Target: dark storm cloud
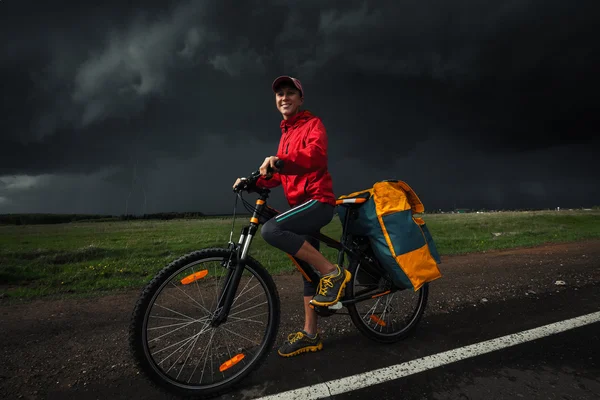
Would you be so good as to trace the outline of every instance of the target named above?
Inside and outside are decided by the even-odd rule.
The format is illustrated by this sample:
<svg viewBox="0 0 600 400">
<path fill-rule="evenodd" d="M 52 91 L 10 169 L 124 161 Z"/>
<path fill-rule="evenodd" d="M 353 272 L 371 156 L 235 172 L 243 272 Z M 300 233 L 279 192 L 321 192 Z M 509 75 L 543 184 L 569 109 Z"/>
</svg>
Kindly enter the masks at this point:
<svg viewBox="0 0 600 400">
<path fill-rule="evenodd" d="M 105 6 L 100 15 L 86 15 L 77 9 L 60 17 L 69 24 L 53 26 L 47 19 L 44 26 L 52 32 L 45 42 L 38 29 L 37 52 L 28 44 L 30 58 L 21 61 L 29 62 L 29 99 L 36 99 L 31 126 L 12 126 L 8 133 L 25 141 L 42 138 L 63 129 L 83 130 L 113 117 L 139 118 L 152 99 L 167 98 L 172 101 L 207 101 L 204 96 L 194 96 L 194 90 L 208 92 L 220 108 L 224 102 L 216 93 L 224 81 L 233 78 L 240 89 L 256 90 L 249 80 L 260 78 L 263 84 L 280 70 L 307 77 L 312 101 L 321 108 L 343 110 L 359 102 L 367 120 L 376 118 L 385 123 L 388 119 L 376 113 L 414 116 L 414 110 L 448 124 L 447 115 L 439 116 L 458 101 L 454 115 L 459 120 L 476 121 L 471 130 L 492 130 L 501 123 L 502 129 L 520 124 L 523 129 L 550 129 L 589 111 L 574 108 L 582 102 L 569 95 L 580 79 L 572 76 L 589 75 L 598 48 L 590 37 L 594 14 L 581 2 L 576 7 L 530 2 L 494 4 L 466 1 L 454 4 L 438 1 L 419 3 L 378 2 L 376 9 L 365 2 L 333 2 L 324 7 L 321 2 L 214 2 L 190 1 L 157 8 L 128 8 L 126 12 Z M 338 95 L 357 94 L 334 105 L 316 101 L 334 88 L 326 84 L 333 76 L 353 81 L 353 86 L 337 90 Z M 153 116 L 156 123 L 174 117 L 168 106 L 166 111 Z M 208 119 L 199 129 L 219 129 L 219 119 Z M 9 56 L 15 63 L 18 43 L 7 46 Z M 559 113 L 550 119 L 543 104 Z M 548 91 L 557 91 L 555 100 L 548 100 Z M 116 21 L 109 17 L 111 11 L 122 16 Z M 379 107 L 364 107 L 369 98 Z M 182 93 L 180 85 L 190 89 Z"/>
<path fill-rule="evenodd" d="M 257 1 L 225 1 L 133 2 L 104 2 L 98 6 L 61 2 L 45 3 L 34 8 L 27 2 L 1 2 L 4 19 L 0 31 L 6 39 L 0 48 L 3 82 L 3 127 L 0 136 L 0 175 L 88 174 L 111 184 L 130 185 L 131 170 L 137 166 L 140 176 L 161 181 L 151 170 L 168 170 L 163 160 L 194 163 L 202 153 L 202 168 L 220 163 L 232 175 L 234 167 L 226 156 L 239 157 L 244 148 L 276 149 L 279 119 L 269 87 L 273 77 L 286 73 L 302 78 L 306 91 L 306 107 L 322 117 L 329 132 L 331 164 L 342 159 L 373 171 L 364 177 L 365 181 L 396 171 L 399 163 L 408 170 L 407 160 L 423 163 L 430 171 L 456 169 L 453 181 L 462 184 L 462 178 L 472 173 L 471 182 L 485 182 L 477 164 L 496 154 L 511 161 L 513 177 L 517 170 L 529 170 L 531 183 L 554 168 L 528 168 L 527 159 L 549 162 L 535 150 L 548 149 L 544 154 L 567 156 L 567 151 L 552 149 L 569 143 L 598 148 L 592 139 L 599 122 L 595 96 L 600 86 L 596 70 L 600 62 L 600 46 L 595 39 L 599 14 L 595 1 L 581 1 L 576 4 L 554 1 L 481 2 L 472 0 L 407 2 L 389 1 Z M 555 172 L 562 179 L 589 174 L 582 157 L 574 159 Z M 489 167 L 495 179 L 501 181 L 508 166 L 498 159 Z M 444 149 L 434 157 L 428 157 L 427 143 L 444 143 Z M 340 190 L 350 189 L 340 176 Z M 220 137 L 220 147 L 215 147 L 212 137 Z"/>
</svg>

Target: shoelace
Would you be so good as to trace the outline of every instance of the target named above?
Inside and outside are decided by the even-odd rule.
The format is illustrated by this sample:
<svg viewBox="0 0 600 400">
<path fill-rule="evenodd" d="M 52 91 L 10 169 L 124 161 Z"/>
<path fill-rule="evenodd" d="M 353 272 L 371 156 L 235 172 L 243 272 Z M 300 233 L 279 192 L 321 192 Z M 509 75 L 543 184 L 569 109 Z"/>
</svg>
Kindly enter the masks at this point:
<svg viewBox="0 0 600 400">
<path fill-rule="evenodd" d="M 297 332 L 288 335 L 288 340 L 290 343 L 294 343 L 295 341 L 299 340 L 304 336 L 302 332 Z"/>
<path fill-rule="evenodd" d="M 326 296 L 328 288 L 332 288 L 334 285 L 332 281 L 331 280 L 339 276 L 341 272 L 338 266 L 336 269 L 339 273 L 334 276 L 329 275 L 325 276 L 320 280 L 318 290 L 319 294 L 323 296 Z"/>
<path fill-rule="evenodd" d="M 319 289 L 319 294 L 323 296 L 326 296 L 328 288 L 332 288 L 334 285 L 332 281 L 330 280 L 334 277 L 332 276 L 325 276 L 320 280 L 318 291 Z"/>
</svg>

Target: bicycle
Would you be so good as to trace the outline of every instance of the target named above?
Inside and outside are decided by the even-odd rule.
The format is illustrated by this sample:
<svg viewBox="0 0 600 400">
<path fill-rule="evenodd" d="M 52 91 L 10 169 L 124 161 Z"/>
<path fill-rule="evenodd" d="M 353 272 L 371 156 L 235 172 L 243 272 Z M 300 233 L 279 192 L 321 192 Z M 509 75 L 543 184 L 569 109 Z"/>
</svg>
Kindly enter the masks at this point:
<svg viewBox="0 0 600 400">
<path fill-rule="evenodd" d="M 227 248 L 207 248 L 189 253 L 175 260 L 162 269 L 143 289 L 132 314 L 129 335 L 130 350 L 137 365 L 150 382 L 172 394 L 208 398 L 230 391 L 263 362 L 273 346 L 279 328 L 280 312 L 280 301 L 278 292 L 271 276 L 258 260 L 249 255 L 249 248 L 260 225 L 280 213 L 266 204 L 271 190 L 259 188 L 254 185 L 261 173 L 255 170 L 235 188 L 236 198 L 231 232 Z M 424 284 L 417 292 L 394 286 L 384 267 L 380 266 L 371 249 L 367 238 L 348 234 L 348 226 L 356 215 L 356 210 L 367 200 L 367 196 L 336 201 L 339 207 L 348 207 L 340 242 L 319 232 L 312 235 L 326 245 L 338 250 L 337 263 L 342 266 L 348 258 L 348 269 L 352 275 L 341 301 L 330 307 L 313 307 L 319 316 L 326 317 L 336 314 L 342 307 L 346 307 L 353 323 L 360 332 L 370 339 L 385 343 L 392 343 L 404 338 L 414 330 L 425 311 L 428 295 L 428 284 Z M 242 200 L 247 209 L 253 213 L 249 224 L 243 227 L 237 244 L 232 241 L 235 224 L 238 197 Z M 319 275 L 310 265 L 288 254 L 294 264 L 307 279 L 318 281 Z M 253 205 L 242 198 L 242 191 L 258 193 L 259 197 Z M 393 299 L 400 300 L 403 294 L 410 299 L 404 312 L 401 303 L 392 304 Z M 284 166 L 279 162 L 278 169 Z"/>
</svg>

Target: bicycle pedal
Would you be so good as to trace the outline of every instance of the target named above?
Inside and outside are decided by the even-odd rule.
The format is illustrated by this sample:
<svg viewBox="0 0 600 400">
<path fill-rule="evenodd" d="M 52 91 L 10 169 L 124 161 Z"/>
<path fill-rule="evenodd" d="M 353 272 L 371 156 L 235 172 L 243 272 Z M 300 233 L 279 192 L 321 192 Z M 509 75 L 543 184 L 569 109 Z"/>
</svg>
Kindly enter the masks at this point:
<svg viewBox="0 0 600 400">
<path fill-rule="evenodd" d="M 315 311 L 319 316 L 324 317 L 328 317 L 335 314 L 342 306 L 341 302 L 339 302 L 331 306 L 317 306 L 309 303 L 309 307 Z"/>
</svg>

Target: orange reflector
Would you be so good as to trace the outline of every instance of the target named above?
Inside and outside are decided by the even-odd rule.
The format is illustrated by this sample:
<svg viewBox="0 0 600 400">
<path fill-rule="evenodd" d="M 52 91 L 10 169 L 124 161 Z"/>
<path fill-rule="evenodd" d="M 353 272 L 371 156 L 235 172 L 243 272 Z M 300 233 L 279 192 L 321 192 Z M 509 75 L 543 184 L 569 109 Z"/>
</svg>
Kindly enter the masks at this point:
<svg viewBox="0 0 600 400">
<path fill-rule="evenodd" d="M 381 326 L 386 326 L 386 323 L 378 317 L 374 315 L 371 315 L 370 318 L 372 321 Z"/>
<path fill-rule="evenodd" d="M 253 216 L 250 220 L 251 223 L 257 224 L 259 223 L 259 219 L 254 217 Z"/>
<path fill-rule="evenodd" d="M 383 296 L 390 293 L 391 292 L 389 289 L 388 291 L 372 296 L 372 298 L 375 298 Z"/>
<path fill-rule="evenodd" d="M 219 368 L 220 372 L 222 372 L 230 368 L 235 365 L 245 357 L 245 355 L 241 353 L 240 353 L 229 360 L 223 363 Z"/>
<path fill-rule="evenodd" d="M 196 273 L 190 275 L 182 279 L 181 282 L 184 285 L 186 285 L 203 278 L 208 274 L 208 270 L 203 270 Z"/>
</svg>

